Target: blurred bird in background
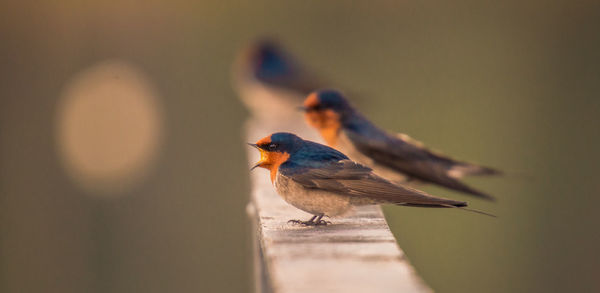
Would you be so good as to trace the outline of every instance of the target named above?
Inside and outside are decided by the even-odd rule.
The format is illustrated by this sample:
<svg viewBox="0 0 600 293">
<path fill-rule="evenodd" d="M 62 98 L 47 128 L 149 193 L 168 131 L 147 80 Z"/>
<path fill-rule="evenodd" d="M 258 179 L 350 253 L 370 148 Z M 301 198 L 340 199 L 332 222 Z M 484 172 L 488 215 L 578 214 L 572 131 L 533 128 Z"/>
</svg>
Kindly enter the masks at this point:
<svg viewBox="0 0 600 293">
<path fill-rule="evenodd" d="M 296 110 L 302 103 L 306 95 L 325 85 L 321 81 L 303 67 L 287 53 L 275 42 L 271 40 L 261 40 L 252 44 L 240 52 L 234 63 L 233 74 L 233 84 L 240 98 L 250 112 L 252 116 L 262 123 L 268 125 L 280 125 L 284 123 L 301 125 L 302 115 Z"/>
<path fill-rule="evenodd" d="M 278 193 L 290 204 L 308 213 L 313 214 L 312 218 L 306 221 L 290 220 L 292 222 L 307 225 L 327 225 L 326 221 L 321 218 L 325 216 L 341 216 L 350 210 L 354 206 L 377 204 L 390 204 L 419 207 L 463 208 L 467 206 L 466 202 L 452 200 L 432 196 L 424 192 L 408 187 L 399 186 L 373 173 L 371 169 L 350 160 L 347 156 L 336 150 L 324 145 L 303 139 L 291 133 L 279 132 L 263 138 L 251 145 L 260 151 L 261 158 L 252 169 L 260 167 L 270 170 L 270 178 Z M 475 210 L 465 209 L 471 211 L 486 214 Z"/>
<path fill-rule="evenodd" d="M 467 175 L 499 175 L 500 171 L 490 168 L 470 163 L 455 160 L 427 149 L 420 143 L 403 134 L 392 135 L 380 129 L 359 113 L 346 99 L 340 92 L 333 90 L 320 90 L 310 94 L 305 100 L 302 108 L 307 122 L 318 130 L 327 144 L 349 156 L 352 160 L 373 168 L 374 172 L 394 182 L 410 182 L 414 180 L 434 184 L 489 200 L 494 200 L 492 196 L 472 188 L 457 180 Z"/>
</svg>

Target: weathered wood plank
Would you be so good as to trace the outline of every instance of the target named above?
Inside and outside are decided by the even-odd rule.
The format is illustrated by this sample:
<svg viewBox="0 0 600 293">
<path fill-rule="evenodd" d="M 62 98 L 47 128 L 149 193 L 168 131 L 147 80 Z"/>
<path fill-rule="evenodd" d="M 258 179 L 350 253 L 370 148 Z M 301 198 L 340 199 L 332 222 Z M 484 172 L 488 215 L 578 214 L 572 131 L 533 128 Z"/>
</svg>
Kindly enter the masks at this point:
<svg viewBox="0 0 600 293">
<path fill-rule="evenodd" d="M 309 219 L 310 215 L 289 205 L 277 195 L 265 170 L 251 172 L 252 192 L 248 211 L 253 222 L 256 235 L 255 251 L 256 285 L 257 292 L 273 292 L 280 293 L 303 292 L 428 292 L 432 291 L 422 282 L 397 244 L 379 207 L 375 206 L 363 207 L 344 217 L 331 219 L 332 225 L 313 227 L 307 227 L 286 223 L 291 219 Z M 253 142 L 277 130 L 256 123 L 248 122 L 246 133 L 249 142 Z M 304 138 L 318 140 L 311 131 L 301 126 L 287 125 L 284 129 L 296 133 Z M 259 160 L 258 152 L 251 148 L 249 152 L 249 165 Z"/>
</svg>

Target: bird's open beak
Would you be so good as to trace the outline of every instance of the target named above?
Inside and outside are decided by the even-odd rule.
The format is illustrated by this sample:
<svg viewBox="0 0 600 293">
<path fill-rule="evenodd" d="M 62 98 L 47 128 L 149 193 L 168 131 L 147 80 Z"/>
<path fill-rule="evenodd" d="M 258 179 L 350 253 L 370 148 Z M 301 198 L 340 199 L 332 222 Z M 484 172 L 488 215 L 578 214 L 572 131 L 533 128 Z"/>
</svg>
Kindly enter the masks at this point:
<svg viewBox="0 0 600 293">
<path fill-rule="evenodd" d="M 250 171 L 251 171 L 258 167 L 262 164 L 262 161 L 257 162 L 253 167 L 251 167 Z"/>
<path fill-rule="evenodd" d="M 260 151 L 261 155 L 261 159 L 252 167 L 251 167 L 250 171 L 254 170 L 256 168 L 261 166 L 264 162 L 263 158 L 264 158 L 263 150 L 259 148 L 257 144 L 250 143 L 246 143 L 249 145 L 255 148 Z"/>
</svg>

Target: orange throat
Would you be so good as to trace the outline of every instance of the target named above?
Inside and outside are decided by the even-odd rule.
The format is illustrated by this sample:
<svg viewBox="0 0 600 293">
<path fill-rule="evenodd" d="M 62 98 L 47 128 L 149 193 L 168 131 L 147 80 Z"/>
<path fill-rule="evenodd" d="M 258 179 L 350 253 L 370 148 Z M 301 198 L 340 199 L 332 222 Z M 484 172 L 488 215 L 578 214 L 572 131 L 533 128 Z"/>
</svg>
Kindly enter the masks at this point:
<svg viewBox="0 0 600 293">
<path fill-rule="evenodd" d="M 316 128 L 320 133 L 322 137 L 329 146 L 335 148 L 337 144 L 339 132 L 341 128 L 340 118 L 338 114 L 333 111 L 328 109 L 323 111 L 315 111 L 307 112 L 305 116 L 308 124 Z"/>
<path fill-rule="evenodd" d="M 263 168 L 268 169 L 270 173 L 271 182 L 274 183 L 277 173 L 279 166 L 288 160 L 290 156 L 290 154 L 286 152 L 269 152 L 264 150 L 260 150 L 261 154 L 261 159 L 258 165 Z"/>
<path fill-rule="evenodd" d="M 337 144 L 339 131 L 339 127 L 332 127 L 328 128 L 325 128 L 319 129 L 321 135 L 326 142 L 328 146 L 333 147 L 331 148 L 336 148 Z"/>
</svg>

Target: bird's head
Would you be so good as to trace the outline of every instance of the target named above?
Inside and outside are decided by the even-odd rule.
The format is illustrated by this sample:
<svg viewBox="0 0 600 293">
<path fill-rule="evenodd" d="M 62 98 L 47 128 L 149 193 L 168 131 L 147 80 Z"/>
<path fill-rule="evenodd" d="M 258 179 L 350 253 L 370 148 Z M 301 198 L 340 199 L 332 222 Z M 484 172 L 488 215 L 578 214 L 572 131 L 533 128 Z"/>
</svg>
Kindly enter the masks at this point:
<svg viewBox="0 0 600 293">
<path fill-rule="evenodd" d="M 265 137 L 259 140 L 254 144 L 248 143 L 260 151 L 261 157 L 259 161 L 253 166 L 251 170 L 257 167 L 265 168 L 271 170 L 271 180 L 274 181 L 277 170 L 279 166 L 287 161 L 290 157 L 293 154 L 302 146 L 303 140 L 294 134 L 282 132 L 278 132 Z"/>
<path fill-rule="evenodd" d="M 272 40 L 260 40 L 251 46 L 246 53 L 246 62 L 255 76 L 260 79 L 269 80 L 275 80 L 295 73 L 295 66 L 286 52 L 282 49 L 278 43 Z"/>
<path fill-rule="evenodd" d="M 309 94 L 301 108 L 305 113 L 305 117 L 308 124 L 314 127 L 321 132 L 321 134 L 329 146 L 335 147 L 337 139 L 337 136 L 344 120 L 351 116 L 354 112 L 353 108 L 341 93 L 335 90 L 320 90 Z"/>
</svg>

